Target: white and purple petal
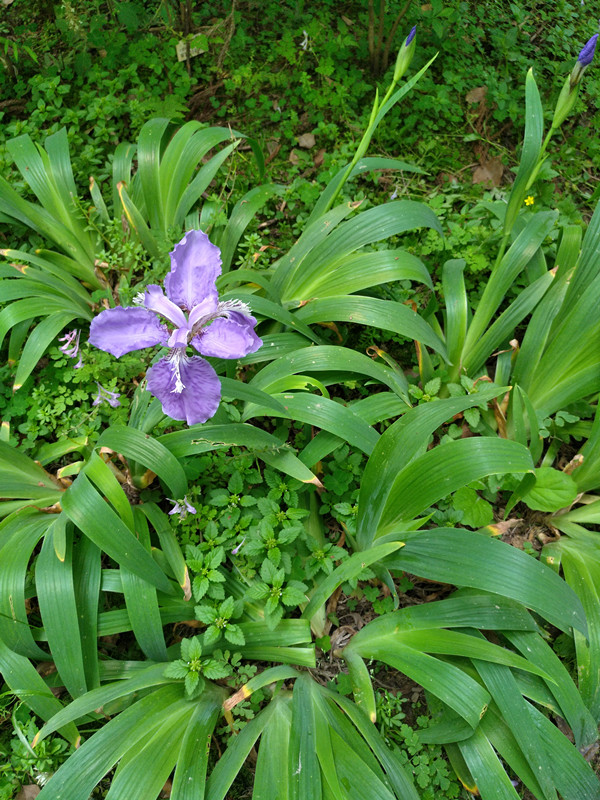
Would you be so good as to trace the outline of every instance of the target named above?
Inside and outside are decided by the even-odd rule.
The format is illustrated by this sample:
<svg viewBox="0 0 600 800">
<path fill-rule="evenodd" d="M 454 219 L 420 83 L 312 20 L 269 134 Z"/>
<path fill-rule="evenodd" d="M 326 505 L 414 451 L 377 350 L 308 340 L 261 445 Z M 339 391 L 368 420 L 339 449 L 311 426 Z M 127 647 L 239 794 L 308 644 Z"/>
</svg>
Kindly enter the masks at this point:
<svg viewBox="0 0 600 800">
<path fill-rule="evenodd" d="M 169 336 L 166 326 L 162 325 L 154 313 L 144 308 L 136 307 L 118 307 L 103 311 L 91 321 L 89 342 L 96 347 L 110 353 L 117 358 L 129 352 L 158 344 L 166 346 Z"/>
<path fill-rule="evenodd" d="M 200 357 L 180 358 L 177 371 L 172 359 L 162 358 L 147 372 L 147 387 L 151 394 L 160 400 L 165 414 L 176 420 L 185 420 L 190 425 L 206 422 L 217 412 L 221 396 L 221 386 L 218 376 L 210 364 Z M 177 392 L 178 375 L 184 387 Z"/>
<path fill-rule="evenodd" d="M 177 305 L 165 296 L 161 287 L 157 285 L 149 285 L 146 289 L 144 294 L 143 307 L 164 317 L 178 328 L 187 327 L 187 321 L 184 313 Z"/>
<path fill-rule="evenodd" d="M 172 332 L 169 339 L 168 344 L 169 348 L 185 348 L 188 343 L 188 336 L 190 332 L 187 328 L 178 328 Z"/>
<path fill-rule="evenodd" d="M 257 321 L 253 317 L 237 312 L 229 312 L 228 318 L 219 318 L 215 320 L 192 339 L 191 343 L 202 355 L 230 359 L 241 358 L 259 349 L 263 341 L 255 334 L 254 327 Z"/>
<path fill-rule="evenodd" d="M 219 248 L 211 243 L 207 235 L 198 229 L 188 232 L 180 242 L 176 245 L 171 253 L 171 269 L 164 280 L 167 297 L 178 306 L 189 311 L 204 301 L 209 300 L 208 314 L 215 310 L 218 302 L 218 297 L 215 281 L 221 273 L 221 258 Z"/>
</svg>

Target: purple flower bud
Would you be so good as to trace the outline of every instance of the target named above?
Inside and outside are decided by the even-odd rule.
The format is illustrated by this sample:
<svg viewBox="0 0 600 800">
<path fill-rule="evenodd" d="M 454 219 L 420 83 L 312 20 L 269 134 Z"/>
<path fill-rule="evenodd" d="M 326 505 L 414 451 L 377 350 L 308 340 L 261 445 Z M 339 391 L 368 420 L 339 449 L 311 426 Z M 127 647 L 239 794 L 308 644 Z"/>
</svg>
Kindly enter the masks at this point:
<svg viewBox="0 0 600 800">
<path fill-rule="evenodd" d="M 593 59 L 598 36 L 598 34 L 593 35 L 579 53 L 578 59 L 571 73 L 569 80 L 569 92 L 573 92 L 575 88 L 580 82 L 584 72 L 591 63 Z"/>
<path fill-rule="evenodd" d="M 416 33 L 416 26 L 417 28 L 416 24 L 411 30 L 405 41 L 405 47 L 408 47 L 414 38 Z"/>
<path fill-rule="evenodd" d="M 188 501 L 186 496 L 181 500 L 176 501 L 170 498 L 167 498 L 170 502 L 174 504 L 172 510 L 167 513 L 170 515 L 178 514 L 180 519 L 184 519 L 188 513 L 193 514 L 197 514 L 196 509 Z"/>
<path fill-rule="evenodd" d="M 594 55 L 597 41 L 598 37 L 598 34 L 596 34 L 590 38 L 586 44 L 582 49 L 579 54 L 578 58 L 578 62 L 582 67 L 586 67 L 592 62 Z"/>
<path fill-rule="evenodd" d="M 240 543 L 240 544 L 231 550 L 232 555 L 237 555 L 241 549 L 244 543 L 245 543 L 246 537 L 244 537 Z"/>
<path fill-rule="evenodd" d="M 100 383 L 96 382 L 98 388 L 98 392 L 92 404 L 94 406 L 98 406 L 107 401 L 111 407 L 115 408 L 121 405 L 117 397 L 120 397 L 120 393 L 110 391 L 104 388 Z"/>
</svg>

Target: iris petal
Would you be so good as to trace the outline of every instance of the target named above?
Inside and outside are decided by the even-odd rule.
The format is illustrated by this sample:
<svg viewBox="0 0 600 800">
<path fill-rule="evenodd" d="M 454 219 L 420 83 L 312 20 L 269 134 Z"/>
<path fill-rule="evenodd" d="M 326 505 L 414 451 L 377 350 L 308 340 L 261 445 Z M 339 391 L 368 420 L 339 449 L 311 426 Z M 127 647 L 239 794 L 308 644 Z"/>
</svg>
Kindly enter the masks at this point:
<svg viewBox="0 0 600 800">
<path fill-rule="evenodd" d="M 210 242 L 207 235 L 200 230 L 188 232 L 184 238 L 176 245 L 171 253 L 171 270 L 165 277 L 165 287 L 168 298 L 178 306 L 189 311 L 204 301 L 209 301 L 208 313 L 215 311 L 218 301 L 218 297 L 215 281 L 221 273 L 221 260 L 219 248 Z"/>
<path fill-rule="evenodd" d="M 192 339 L 191 343 L 202 355 L 224 358 L 240 358 L 258 350 L 263 341 L 255 334 L 254 327 L 256 320 L 252 317 L 236 312 L 230 312 L 229 318 L 220 318 L 215 320 L 197 336 Z"/>
<path fill-rule="evenodd" d="M 147 384 L 149 392 L 160 400 L 165 414 L 176 420 L 185 420 L 190 425 L 206 422 L 217 412 L 221 396 L 221 385 L 217 374 L 208 362 L 198 356 L 179 361 L 179 370 L 184 389 L 180 392 L 175 392 L 176 376 L 172 363 L 166 357 L 160 360 L 147 372 Z"/>
<path fill-rule="evenodd" d="M 89 342 L 96 347 L 110 353 L 117 358 L 129 352 L 158 344 L 166 345 L 169 335 L 166 326 L 162 325 L 154 313 L 144 308 L 136 307 L 118 307 L 103 311 L 91 321 Z"/>
<path fill-rule="evenodd" d="M 164 295 L 161 287 L 157 285 L 149 285 L 146 289 L 144 296 L 144 307 L 163 316 L 174 325 L 179 328 L 187 326 L 187 320 L 182 310 Z"/>
</svg>

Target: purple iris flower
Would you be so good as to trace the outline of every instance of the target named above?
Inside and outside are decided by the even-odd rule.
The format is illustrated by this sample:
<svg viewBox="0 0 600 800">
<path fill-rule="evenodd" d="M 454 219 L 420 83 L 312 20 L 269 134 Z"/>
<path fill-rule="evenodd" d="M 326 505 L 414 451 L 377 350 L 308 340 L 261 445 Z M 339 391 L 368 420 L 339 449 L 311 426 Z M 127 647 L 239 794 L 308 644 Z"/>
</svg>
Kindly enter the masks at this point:
<svg viewBox="0 0 600 800">
<path fill-rule="evenodd" d="M 167 498 L 170 502 L 174 504 L 172 510 L 167 513 L 170 515 L 179 514 L 179 519 L 184 519 L 188 513 L 192 514 L 196 514 L 196 508 L 191 505 L 188 501 L 186 496 L 181 500 L 177 501 L 170 498 Z"/>
<path fill-rule="evenodd" d="M 98 406 L 107 401 L 111 407 L 115 408 L 121 405 L 118 399 L 120 397 L 120 393 L 110 391 L 104 388 L 100 383 L 96 382 L 98 388 L 98 392 L 92 404 L 94 406 Z"/>
<path fill-rule="evenodd" d="M 219 301 L 215 282 L 221 271 L 220 251 L 202 231 L 194 230 L 187 233 L 171 252 L 171 269 L 164 281 L 166 296 L 158 285 L 148 285 L 144 294 L 139 294 L 139 307 L 118 307 L 101 312 L 91 323 L 89 342 L 117 357 L 132 351 L 156 345 L 168 346 L 169 352 L 147 371 L 147 389 L 159 399 L 165 414 L 176 420 L 186 420 L 189 425 L 205 422 L 216 413 L 221 398 L 221 384 L 213 367 L 202 358 L 185 354 L 189 345 L 204 356 L 237 359 L 256 351 L 263 343 L 254 330 L 256 322 L 247 305 L 237 300 Z"/>
<path fill-rule="evenodd" d="M 416 29 L 417 27 L 415 24 L 411 30 L 408 35 L 403 46 L 408 47 L 414 38 L 416 33 Z"/>
</svg>

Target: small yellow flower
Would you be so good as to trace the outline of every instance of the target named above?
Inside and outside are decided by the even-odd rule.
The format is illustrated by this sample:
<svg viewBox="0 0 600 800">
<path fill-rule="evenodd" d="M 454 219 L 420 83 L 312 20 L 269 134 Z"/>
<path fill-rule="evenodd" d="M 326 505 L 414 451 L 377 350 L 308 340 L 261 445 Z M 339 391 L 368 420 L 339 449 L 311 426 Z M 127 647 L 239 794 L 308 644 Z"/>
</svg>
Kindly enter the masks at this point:
<svg viewBox="0 0 600 800">
<path fill-rule="evenodd" d="M 532 206 L 534 203 L 534 197 L 530 195 L 531 196 L 526 197 L 524 201 L 525 205 L 530 206 Z"/>
</svg>

